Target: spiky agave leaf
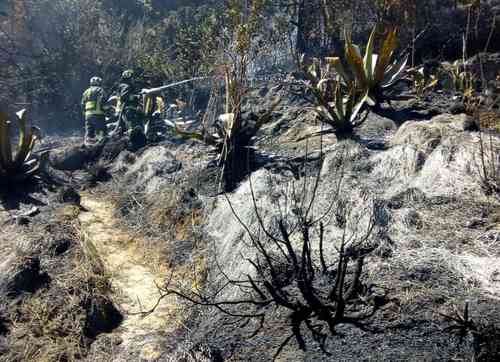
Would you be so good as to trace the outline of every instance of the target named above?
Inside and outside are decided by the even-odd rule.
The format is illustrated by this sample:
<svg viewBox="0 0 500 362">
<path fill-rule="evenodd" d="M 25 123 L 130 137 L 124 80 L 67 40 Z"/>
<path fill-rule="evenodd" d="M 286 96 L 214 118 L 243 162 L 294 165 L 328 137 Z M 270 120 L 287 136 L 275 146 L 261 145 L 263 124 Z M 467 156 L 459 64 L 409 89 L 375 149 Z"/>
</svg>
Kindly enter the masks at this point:
<svg viewBox="0 0 500 362">
<path fill-rule="evenodd" d="M 406 56 L 400 59 L 396 62 L 391 65 L 387 70 L 384 75 L 384 79 L 380 85 L 383 88 L 387 88 L 392 86 L 404 76 L 408 60 L 408 54 Z"/>
<path fill-rule="evenodd" d="M 373 78 L 373 73 L 376 68 L 376 64 L 377 58 L 374 57 L 374 47 L 376 31 L 377 28 L 375 27 L 372 32 L 369 38 L 366 48 L 364 59 L 364 68 L 365 74 L 367 79 L 372 80 Z"/>
<path fill-rule="evenodd" d="M 332 126 L 337 123 L 338 117 L 335 112 L 334 109 L 329 109 L 325 106 L 323 105 L 319 105 L 311 109 L 321 118 L 319 119 L 321 119 L 325 121 L 325 123 L 332 125 Z"/>
<path fill-rule="evenodd" d="M 355 92 L 356 92 L 355 87 L 352 83 L 349 87 L 347 99 L 346 97 L 345 102 L 345 111 L 346 115 L 351 123 L 354 121 L 353 115 L 353 111 L 355 106 L 356 101 Z"/>
<path fill-rule="evenodd" d="M 369 83 L 366 77 L 363 60 L 361 53 L 358 46 L 352 43 L 350 36 L 349 36 L 346 31 L 345 35 L 345 39 L 346 44 L 345 45 L 346 59 L 353 72 L 356 79 L 360 87 L 364 88 L 369 86 Z"/>
<path fill-rule="evenodd" d="M 316 89 L 321 92 L 325 92 L 325 91 L 327 88 L 327 86 L 330 81 L 330 79 L 324 78 L 320 80 L 316 86 Z"/>
<path fill-rule="evenodd" d="M 375 84 L 380 84 L 384 79 L 387 68 L 390 62 L 394 52 L 398 45 L 397 30 L 392 28 L 388 33 L 383 42 L 381 49 L 379 53 L 379 58 L 375 67 L 374 80 Z"/>
<path fill-rule="evenodd" d="M 18 118 L 19 134 L 19 138 L 17 152 L 13 162 L 14 163 L 13 167 L 17 168 L 21 167 L 24 162 L 28 160 L 31 155 L 33 149 L 35 145 L 36 137 L 33 133 L 32 128 L 27 128 L 27 114 L 26 110 L 22 110 L 22 111 L 15 113 Z"/>
<path fill-rule="evenodd" d="M 356 122 L 357 118 L 368 98 L 368 91 L 359 99 L 356 95 L 356 86 L 350 83 L 347 95 L 343 100 L 343 110 L 345 121 L 350 123 L 354 127 L 358 126 L 363 122 Z"/>
<path fill-rule="evenodd" d="M 367 44 L 364 56 L 362 57 L 358 46 L 352 43 L 352 39 L 346 31 L 345 34 L 345 56 L 346 62 L 349 67 L 349 71 L 345 70 L 339 57 L 331 57 L 326 59 L 329 65 L 334 68 L 342 79 L 345 86 L 354 81 L 363 95 L 368 88 L 369 92 L 366 102 L 371 106 L 376 105 L 376 98 L 381 95 L 381 90 L 392 86 L 403 77 L 408 60 L 408 56 L 391 63 L 391 61 L 398 44 L 397 29 L 390 29 L 383 40 L 378 54 L 374 52 L 375 48 L 375 40 L 377 32 L 376 26 L 371 33 Z"/>
<path fill-rule="evenodd" d="M 330 66 L 340 75 L 341 79 L 347 82 L 352 80 L 350 75 L 349 74 L 345 69 L 340 58 L 338 57 L 327 57 L 325 59 Z"/>
<path fill-rule="evenodd" d="M 2 112 L 0 115 L 0 161 L 2 164 L 4 169 L 7 170 L 11 168 L 12 160 L 12 152 L 10 140 L 10 122 L 6 114 Z"/>
<path fill-rule="evenodd" d="M 336 134 L 339 135 L 352 131 L 352 129 L 360 125 L 362 121 L 355 122 L 367 100 L 368 96 L 366 92 L 361 99 L 358 99 L 357 87 L 354 82 L 348 83 L 347 93 L 345 93 L 344 88 L 340 81 L 335 81 L 335 86 L 333 92 L 333 102 L 326 102 L 327 97 L 324 95 L 317 95 L 318 105 L 313 108 L 307 108 L 315 112 L 320 119 L 331 126 Z M 320 132 L 325 134 L 325 131 Z"/>
<path fill-rule="evenodd" d="M 340 84 L 337 83 L 335 91 L 335 112 L 338 117 L 338 122 L 341 123 L 345 123 L 346 119 L 346 115 L 344 111 L 344 101 L 343 96 L 341 92 L 341 88 Z"/>
<path fill-rule="evenodd" d="M 362 98 L 356 102 L 352 105 L 351 119 L 351 123 L 352 123 L 354 127 L 357 127 L 363 123 L 367 116 L 367 112 L 365 115 L 364 119 L 359 120 L 356 122 L 365 104 L 368 103 L 370 99 L 368 91 L 366 91 Z"/>
<path fill-rule="evenodd" d="M 40 163 L 38 159 L 34 158 L 22 164 L 18 171 L 14 174 L 13 175 L 12 179 L 17 182 L 26 180 L 27 179 L 36 175 L 40 169 Z"/>
</svg>

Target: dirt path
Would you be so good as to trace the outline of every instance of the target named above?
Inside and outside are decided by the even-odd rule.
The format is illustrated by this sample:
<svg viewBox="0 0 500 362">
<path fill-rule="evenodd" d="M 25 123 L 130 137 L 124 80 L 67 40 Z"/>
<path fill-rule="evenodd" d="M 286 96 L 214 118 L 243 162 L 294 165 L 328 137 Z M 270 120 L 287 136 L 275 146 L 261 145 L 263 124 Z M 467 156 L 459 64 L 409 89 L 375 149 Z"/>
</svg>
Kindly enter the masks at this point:
<svg viewBox="0 0 500 362">
<path fill-rule="evenodd" d="M 166 271 L 159 266 L 144 258 L 144 253 L 140 247 L 140 243 L 121 226 L 114 216 L 113 205 L 103 199 L 90 195 L 82 195 L 82 204 L 87 211 L 80 214 L 79 219 L 85 239 L 96 251 L 104 266 L 105 271 L 109 274 L 113 293 L 112 298 L 123 314 L 125 319 L 119 328 L 114 332 L 122 339 L 121 346 L 129 354 L 136 355 L 143 359 L 152 360 L 158 358 L 161 350 L 159 343 L 160 337 L 175 329 L 175 306 L 169 303 L 168 297 L 161 301 L 154 313 L 144 317 L 136 312 L 149 310 L 157 303 L 159 294 L 155 283 L 161 284 L 165 279 Z"/>
</svg>

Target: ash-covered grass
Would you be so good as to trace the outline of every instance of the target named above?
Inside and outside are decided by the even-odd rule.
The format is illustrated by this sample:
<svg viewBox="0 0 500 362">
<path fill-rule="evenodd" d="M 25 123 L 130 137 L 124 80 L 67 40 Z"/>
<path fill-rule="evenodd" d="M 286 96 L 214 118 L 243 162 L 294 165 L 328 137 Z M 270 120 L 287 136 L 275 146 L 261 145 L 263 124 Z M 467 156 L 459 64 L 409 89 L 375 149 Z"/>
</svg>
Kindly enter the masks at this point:
<svg viewBox="0 0 500 362">
<path fill-rule="evenodd" d="M 76 211 L 67 207 L 56 208 L 50 215 L 43 215 L 27 230 L 11 229 L 10 240 L 19 245 L 11 245 L 10 251 L 16 258 L 17 268 L 26 268 L 26 257 L 35 258 L 40 264 L 40 275 L 44 275 L 46 281 L 35 290 L 28 290 L 19 282 L 22 293 L 11 298 L 5 295 L 0 296 L 3 308 L 2 316 L 6 321 L 7 330 L 0 344 L 0 362 L 21 361 L 79 361 L 87 355 L 90 344 L 98 332 L 92 322 L 91 307 L 99 299 L 105 298 L 109 288 L 106 275 L 102 274 L 97 262 L 84 253 L 77 230 Z M 8 243 L 9 237 L 5 233 L 4 243 Z M 30 279 L 24 282 L 30 284 Z M 25 241 L 20 245 L 21 240 Z"/>
<path fill-rule="evenodd" d="M 153 256 L 162 263 L 173 266 L 187 263 L 206 247 L 206 239 L 202 231 L 203 226 L 206 221 L 208 194 L 215 193 L 218 173 L 216 168 L 199 167 L 199 169 L 183 163 L 179 171 L 166 176 L 164 181 L 158 183 L 158 188 L 153 192 L 146 192 L 147 185 L 132 184 L 125 182 L 122 175 L 115 175 L 114 179 L 98 188 L 98 192 L 107 195 L 115 207 L 115 214 L 118 220 L 133 234 L 139 235 L 144 244 L 143 248 L 149 256 Z"/>
<path fill-rule="evenodd" d="M 207 198 L 198 187 L 203 184 L 198 175 L 204 171 L 188 172 L 183 171 L 169 178 L 170 183 L 165 185 L 152 195 L 122 180 L 120 175 L 115 175 L 115 179 L 93 190 L 93 197 L 104 194 L 108 203 L 114 207 L 114 213 L 118 226 L 130 233 L 130 238 L 138 243 L 137 248 L 141 261 L 149 266 L 166 270 L 168 275 L 162 283 L 167 283 L 171 280 L 181 281 L 188 288 L 203 289 L 207 274 L 207 264 L 206 259 L 209 255 L 207 235 L 202 232 L 206 222 Z M 180 300 L 176 300 L 175 313 L 172 317 L 179 326 L 176 331 L 165 336 L 167 343 L 164 347 L 168 350 L 186 356 L 199 354 L 184 348 L 175 351 L 178 340 L 183 339 L 193 325 L 197 309 Z M 114 344 L 101 336 L 92 350 L 101 350 L 101 354 L 112 354 Z M 211 182 L 215 183 L 213 178 L 209 175 Z M 159 287 L 165 287 L 160 282 Z"/>
</svg>

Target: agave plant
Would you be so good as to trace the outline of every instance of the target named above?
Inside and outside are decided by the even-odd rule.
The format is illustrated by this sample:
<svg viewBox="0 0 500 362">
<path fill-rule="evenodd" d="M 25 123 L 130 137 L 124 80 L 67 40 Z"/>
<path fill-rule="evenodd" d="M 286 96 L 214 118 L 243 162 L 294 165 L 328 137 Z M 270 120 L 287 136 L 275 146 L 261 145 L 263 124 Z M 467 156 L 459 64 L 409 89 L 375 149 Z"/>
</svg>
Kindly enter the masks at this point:
<svg viewBox="0 0 500 362">
<path fill-rule="evenodd" d="M 367 101 L 369 105 L 374 105 L 384 99 L 387 96 L 383 93 L 389 89 L 403 77 L 408 60 L 408 55 L 397 60 L 393 60 L 394 54 L 398 44 L 397 29 L 389 30 L 381 43 L 378 54 L 374 52 L 377 29 L 375 26 L 368 41 L 364 57 L 361 54 L 360 48 L 352 42 L 351 38 L 347 32 L 345 34 L 345 59 L 348 66 L 347 71 L 345 68 L 340 57 L 330 57 L 326 59 L 341 77 L 346 85 L 355 82 L 360 89 L 369 91 Z"/>
<path fill-rule="evenodd" d="M 315 105 L 312 109 L 319 117 L 321 121 L 331 126 L 331 130 L 322 131 L 321 133 L 334 132 L 338 138 L 348 137 L 353 134 L 354 129 L 358 127 L 365 121 L 369 111 L 364 107 L 369 97 L 367 89 L 360 97 L 356 84 L 356 80 L 349 80 L 343 83 L 342 81 L 331 77 L 329 67 L 321 66 L 319 60 L 314 59 L 312 66 L 305 70 L 305 74 L 308 79 L 308 87 L 314 97 L 314 101 Z"/>
<path fill-rule="evenodd" d="M 38 159 L 33 156 L 33 150 L 36 143 L 40 138 L 40 130 L 35 127 L 31 127 L 27 126 L 27 114 L 24 109 L 16 114 L 18 119 L 19 140 L 17 148 L 15 151 L 11 143 L 11 123 L 5 113 L 0 112 L 0 184 L 11 184 L 17 182 L 23 181 L 36 175 L 40 168 L 40 163 Z"/>
<path fill-rule="evenodd" d="M 366 110 L 363 115 L 364 106 L 368 98 L 368 93 L 366 93 L 360 99 L 357 95 L 356 88 L 353 83 L 349 83 L 347 94 L 343 94 L 342 85 L 337 81 L 333 81 L 333 89 L 334 94 L 332 102 L 321 102 L 315 109 L 316 113 L 320 116 L 321 120 L 331 126 L 338 137 L 343 137 L 351 135 L 355 128 L 359 127 L 367 118 L 368 113 Z"/>
</svg>

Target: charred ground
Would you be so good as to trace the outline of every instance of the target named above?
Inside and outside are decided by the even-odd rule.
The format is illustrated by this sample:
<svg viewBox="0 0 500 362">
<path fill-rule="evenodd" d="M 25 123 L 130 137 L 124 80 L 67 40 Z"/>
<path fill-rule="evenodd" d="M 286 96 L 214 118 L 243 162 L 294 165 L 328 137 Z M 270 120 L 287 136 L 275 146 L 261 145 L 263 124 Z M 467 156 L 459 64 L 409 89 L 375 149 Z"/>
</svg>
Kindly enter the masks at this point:
<svg viewBox="0 0 500 362">
<path fill-rule="evenodd" d="M 141 336 L 145 340 L 160 340 L 150 352 L 148 344 L 122 345 L 120 325 L 128 313 L 119 310 L 116 289 L 103 261 L 86 243 L 79 215 L 92 212 L 80 204 L 80 195 L 101 200 L 114 209 L 114 217 L 137 244 L 137 251 L 148 264 L 167 267 L 172 271 L 164 281 L 196 285 L 208 292 L 222 271 L 236 277 L 251 270 L 241 262 L 241 255 L 250 255 L 244 230 L 234 217 L 224 197 L 220 195 L 219 175 L 205 146 L 197 143 L 168 140 L 136 150 L 125 141 L 115 140 L 100 146 L 61 145 L 51 156 L 51 186 L 39 184 L 26 193 L 11 194 L 4 200 L 2 213 L 2 276 L 1 344 L 3 360 L 111 360 L 117 356 L 147 360 L 270 360 L 288 332 L 287 314 L 271 305 L 260 310 L 270 316 L 258 336 L 247 339 L 257 326 L 252 322 L 243 326 L 217 312 L 176 299 L 175 319 L 184 321 L 176 327 L 165 325 L 166 334 Z M 307 141 L 301 139 L 316 128 L 303 122 L 303 102 L 288 98 L 274 112 L 272 121 L 258 133 L 258 149 L 250 161 L 254 190 L 266 224 L 277 214 L 273 193 L 281 193 L 284 184 L 321 174 L 318 207 L 328 203 L 341 146 L 348 149 L 342 194 L 358 203 L 360 192 L 380 201 L 386 216 L 385 232 L 374 254 L 367 259 L 363 277 L 364 288 L 370 289 L 370 298 L 384 299 L 383 307 L 370 319 L 368 331 L 341 325 L 336 336 L 329 337 L 324 348 L 332 354 L 325 356 L 308 336 L 308 352 L 298 351 L 293 343 L 283 349 L 281 360 L 432 360 L 477 358 L 489 362 L 499 357 L 494 341 L 498 338 L 500 285 L 498 281 L 499 241 L 498 200 L 481 189 L 481 178 L 475 167 L 479 133 L 468 115 L 445 113 L 455 106 L 444 94 L 429 95 L 426 102 L 395 104 L 390 112 L 374 113 L 357 135 L 358 141 L 336 141 L 334 135 Z M 256 224 L 247 176 L 229 196 L 239 217 L 254 228 Z M 462 312 L 467 302 L 475 330 L 467 331 L 464 342 L 445 328 L 455 324 L 446 317 Z M 271 85 L 255 92 L 258 98 L 270 101 L 283 86 Z M 285 283 L 288 279 L 286 267 L 282 272 Z M 292 282 L 287 292 L 296 293 Z M 256 107 L 249 102 L 248 112 Z M 330 240 L 336 235 L 332 228 Z"/>
</svg>

